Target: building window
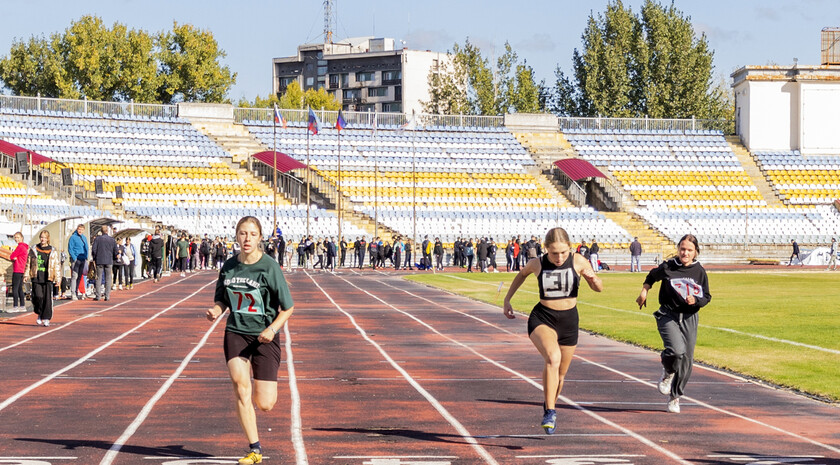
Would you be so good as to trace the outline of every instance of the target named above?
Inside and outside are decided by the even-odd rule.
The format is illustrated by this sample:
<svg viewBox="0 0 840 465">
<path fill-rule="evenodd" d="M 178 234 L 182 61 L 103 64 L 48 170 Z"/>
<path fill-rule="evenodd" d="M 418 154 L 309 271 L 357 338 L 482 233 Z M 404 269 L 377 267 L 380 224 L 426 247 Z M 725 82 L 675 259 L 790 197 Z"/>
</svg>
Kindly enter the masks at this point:
<svg viewBox="0 0 840 465">
<path fill-rule="evenodd" d="M 388 92 L 388 88 L 386 87 L 372 87 L 368 88 L 368 97 L 383 97 L 387 96 Z"/>
<path fill-rule="evenodd" d="M 298 78 L 293 76 L 291 77 L 279 77 L 278 82 L 278 92 L 283 93 L 285 93 L 287 86 L 296 80 Z"/>
<path fill-rule="evenodd" d="M 361 104 L 356 106 L 356 111 L 363 112 L 374 112 L 376 111 L 375 106 L 375 104 Z"/>
<path fill-rule="evenodd" d="M 375 72 L 357 72 L 356 75 L 356 81 L 359 82 L 365 82 L 372 81 L 374 80 Z"/>
<path fill-rule="evenodd" d="M 308 87 L 312 87 L 314 84 L 314 77 L 307 77 L 306 80 L 306 86 Z"/>
<path fill-rule="evenodd" d="M 347 73 L 343 73 L 340 75 L 341 83 L 341 87 L 347 87 L 349 84 L 349 74 Z"/>
<path fill-rule="evenodd" d="M 361 89 L 347 89 L 343 91 L 343 101 L 348 102 L 359 101 L 361 93 Z"/>
<path fill-rule="evenodd" d="M 330 89 L 334 89 L 339 87 L 340 77 L 340 75 L 336 74 L 331 74 L 329 77 L 329 87 Z"/>
<path fill-rule="evenodd" d="M 402 112 L 402 104 L 399 102 L 394 102 L 390 103 L 383 103 L 382 106 L 382 111 L 385 112 Z"/>
<path fill-rule="evenodd" d="M 390 71 L 383 71 L 382 76 L 383 84 L 393 84 L 401 82 L 401 70 L 392 70 Z"/>
</svg>

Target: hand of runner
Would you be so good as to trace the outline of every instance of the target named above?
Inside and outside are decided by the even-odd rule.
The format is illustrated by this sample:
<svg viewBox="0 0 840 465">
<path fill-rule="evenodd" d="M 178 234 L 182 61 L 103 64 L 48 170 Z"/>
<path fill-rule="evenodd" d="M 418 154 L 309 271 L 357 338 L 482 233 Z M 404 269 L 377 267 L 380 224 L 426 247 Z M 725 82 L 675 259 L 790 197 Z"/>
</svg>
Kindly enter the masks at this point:
<svg viewBox="0 0 840 465">
<path fill-rule="evenodd" d="M 259 342 L 264 344 L 272 341 L 276 335 L 276 334 L 270 326 L 263 330 L 258 337 Z"/>
<path fill-rule="evenodd" d="M 214 307 L 209 309 L 206 311 L 206 318 L 211 322 L 215 321 L 221 314 L 223 312 L 218 307 Z"/>
<path fill-rule="evenodd" d="M 505 302 L 504 304 L 504 308 L 503 312 L 505 316 L 509 319 L 514 319 L 516 318 L 512 306 L 509 302 Z"/>
</svg>

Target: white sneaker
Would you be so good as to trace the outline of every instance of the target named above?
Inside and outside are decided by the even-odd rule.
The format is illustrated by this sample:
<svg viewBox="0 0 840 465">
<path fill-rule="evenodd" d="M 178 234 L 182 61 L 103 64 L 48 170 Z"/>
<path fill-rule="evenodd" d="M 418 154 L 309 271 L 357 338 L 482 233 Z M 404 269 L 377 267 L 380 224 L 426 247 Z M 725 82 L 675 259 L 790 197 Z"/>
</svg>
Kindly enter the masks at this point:
<svg viewBox="0 0 840 465">
<path fill-rule="evenodd" d="M 43 321 L 39 318 L 36 319 L 36 324 L 40 326 L 41 324 L 42 326 Z"/>
<path fill-rule="evenodd" d="M 667 404 L 667 411 L 671 413 L 680 413 L 680 410 L 679 397 L 671 397 L 668 403 Z"/>
<path fill-rule="evenodd" d="M 48 320 L 43 320 L 43 326 L 45 327 L 49 327 L 50 325 L 50 321 Z"/>
<path fill-rule="evenodd" d="M 673 381 L 675 373 L 668 374 L 663 367 L 662 375 L 658 384 L 658 388 L 659 392 L 663 395 L 668 395 L 670 394 Z"/>
<path fill-rule="evenodd" d="M 119 290 L 122 290 L 123 288 L 122 284 L 119 284 L 118 287 Z"/>
<path fill-rule="evenodd" d="M 184 277 L 186 276 L 184 272 L 181 272 L 180 275 L 180 277 Z"/>
</svg>

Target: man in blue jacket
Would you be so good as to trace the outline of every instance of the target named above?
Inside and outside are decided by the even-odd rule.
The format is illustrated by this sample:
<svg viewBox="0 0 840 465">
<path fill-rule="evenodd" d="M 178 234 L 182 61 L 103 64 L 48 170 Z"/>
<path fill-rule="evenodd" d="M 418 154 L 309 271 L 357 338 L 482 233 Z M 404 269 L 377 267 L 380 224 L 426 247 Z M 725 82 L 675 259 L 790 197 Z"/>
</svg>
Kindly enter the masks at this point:
<svg viewBox="0 0 840 465">
<path fill-rule="evenodd" d="M 104 297 L 105 301 L 109 301 L 113 278 L 112 271 L 114 260 L 116 247 L 116 243 L 113 237 L 108 234 L 108 225 L 103 225 L 101 234 L 94 239 L 91 247 L 92 257 L 97 269 L 97 278 L 104 277 L 105 285 Z M 100 300 L 101 294 L 99 282 L 95 285 L 96 296 L 94 300 Z"/>
<path fill-rule="evenodd" d="M 78 300 L 79 281 L 84 275 L 84 271 L 85 265 L 88 259 L 89 251 L 88 242 L 85 233 L 85 224 L 79 224 L 74 232 L 70 237 L 68 243 L 68 248 L 69 258 L 71 262 L 71 300 Z M 84 294 L 82 293 L 82 299 Z"/>
</svg>

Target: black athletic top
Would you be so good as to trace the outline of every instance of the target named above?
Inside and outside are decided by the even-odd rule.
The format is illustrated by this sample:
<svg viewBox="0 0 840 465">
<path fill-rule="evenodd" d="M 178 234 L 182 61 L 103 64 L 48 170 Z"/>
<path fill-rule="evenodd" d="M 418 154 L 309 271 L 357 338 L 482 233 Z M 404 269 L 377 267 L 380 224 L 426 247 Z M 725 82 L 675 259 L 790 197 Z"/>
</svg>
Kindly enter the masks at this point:
<svg viewBox="0 0 840 465">
<path fill-rule="evenodd" d="M 543 300 L 558 300 L 577 297 L 580 279 L 574 267 L 574 253 L 570 253 L 566 261 L 562 265 L 557 266 L 549 260 L 548 254 L 544 254 L 541 259 L 541 271 L 537 277 L 540 299 Z"/>
<path fill-rule="evenodd" d="M 647 276 L 644 283 L 652 287 L 655 282 L 662 281 L 659 293 L 659 303 L 661 308 L 677 313 L 694 314 L 702 307 L 709 303 L 711 299 L 707 274 L 701 264 L 696 262 L 689 266 L 684 266 L 677 257 L 663 262 L 656 268 L 652 269 Z M 686 304 L 686 299 L 689 294 L 693 295 L 695 299 L 695 305 Z"/>
</svg>

